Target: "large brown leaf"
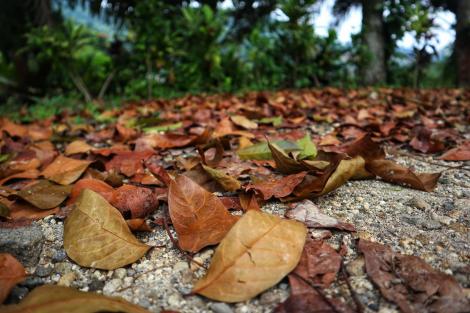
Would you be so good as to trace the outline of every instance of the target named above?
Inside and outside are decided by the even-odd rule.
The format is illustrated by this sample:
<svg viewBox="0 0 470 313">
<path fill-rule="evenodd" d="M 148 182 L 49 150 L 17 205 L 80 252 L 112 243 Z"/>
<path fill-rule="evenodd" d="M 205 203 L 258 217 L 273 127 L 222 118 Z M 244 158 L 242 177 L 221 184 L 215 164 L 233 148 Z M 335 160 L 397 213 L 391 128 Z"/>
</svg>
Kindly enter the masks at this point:
<svg viewBox="0 0 470 313">
<path fill-rule="evenodd" d="M 41 174 L 48 179 L 62 185 L 68 185 L 74 182 L 79 178 L 89 165 L 92 161 L 82 160 L 78 160 L 59 155 L 52 163 L 45 168 Z"/>
<path fill-rule="evenodd" d="M 3 303 L 13 287 L 18 283 L 22 281 L 26 278 L 26 273 L 24 268 L 22 265 L 15 257 L 8 253 L 0 253 L 0 303 Z"/>
<path fill-rule="evenodd" d="M 378 243 L 371 242 L 361 239 L 358 245 L 359 251 L 364 254 L 366 271 L 370 278 L 379 289 L 384 298 L 397 304 L 402 312 L 408 313 L 421 312 L 450 313 L 460 313 L 467 312 L 470 305 L 470 301 L 467 299 L 463 290 L 452 276 L 443 273 L 434 269 L 418 257 L 405 255 L 393 252 L 391 248 Z"/>
<path fill-rule="evenodd" d="M 67 287 L 48 285 L 44 285 L 36 288 L 26 296 L 20 304 L 4 306 L 0 306 L 0 311 L 4 313 L 23 313 L 27 312 L 36 313 L 86 313 L 109 312 L 142 313 L 150 313 L 147 310 L 117 297 L 108 297 L 100 294 L 89 292 L 83 292 Z"/>
<path fill-rule="evenodd" d="M 206 246 L 219 243 L 237 220 L 237 217 L 231 215 L 219 199 L 186 176 L 180 175 L 170 183 L 168 199 L 169 211 L 172 222 L 178 235 L 179 243 L 181 249 L 191 252 L 196 252 Z"/>
<path fill-rule="evenodd" d="M 150 247 L 140 242 L 133 236 L 120 212 L 109 204 L 102 196 L 95 192 L 88 189 L 84 189 L 76 202 L 76 206 L 67 218 L 64 225 L 64 248 L 70 258 L 82 266 L 110 270 L 121 267 L 134 262 L 144 255 Z"/>
<path fill-rule="evenodd" d="M 199 280 L 194 287 L 193 292 L 200 294 L 217 301 L 236 302 L 248 300 L 276 284 L 296 266 L 300 258 L 306 237 L 307 230 L 304 225 L 296 221 L 285 220 L 275 216 L 250 209 L 233 227 L 217 248 L 206 276 Z"/>
<path fill-rule="evenodd" d="M 51 209 L 56 207 L 60 205 L 67 197 L 70 193 L 72 186 L 66 186 L 54 184 L 47 180 L 40 180 L 39 182 L 28 185 L 20 191 L 15 195 L 32 204 L 36 207 L 40 209 Z"/>
</svg>

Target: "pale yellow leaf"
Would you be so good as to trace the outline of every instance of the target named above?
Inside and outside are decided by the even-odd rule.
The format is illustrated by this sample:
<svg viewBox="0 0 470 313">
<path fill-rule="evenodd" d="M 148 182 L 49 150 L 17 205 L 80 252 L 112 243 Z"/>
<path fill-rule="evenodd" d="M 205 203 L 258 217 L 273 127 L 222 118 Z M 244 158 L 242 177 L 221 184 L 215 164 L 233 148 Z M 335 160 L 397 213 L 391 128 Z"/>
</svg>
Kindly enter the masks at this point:
<svg viewBox="0 0 470 313">
<path fill-rule="evenodd" d="M 136 261 L 144 255 L 150 247 L 138 241 L 131 232 L 127 224 L 119 211 L 108 203 L 101 195 L 89 189 L 84 189 L 76 202 L 75 207 L 65 221 L 64 230 L 64 247 L 69 257 L 81 266 L 110 270 L 121 267 Z"/>
<path fill-rule="evenodd" d="M 279 217 L 258 211 L 250 210 L 235 224 L 217 248 L 206 276 L 199 280 L 194 287 L 193 292 L 200 294 L 214 300 L 228 302 L 238 302 L 247 300 L 255 296 L 278 283 L 282 278 L 295 268 L 300 258 L 306 238 L 307 231 L 305 225 L 296 221 L 282 219 Z"/>
</svg>

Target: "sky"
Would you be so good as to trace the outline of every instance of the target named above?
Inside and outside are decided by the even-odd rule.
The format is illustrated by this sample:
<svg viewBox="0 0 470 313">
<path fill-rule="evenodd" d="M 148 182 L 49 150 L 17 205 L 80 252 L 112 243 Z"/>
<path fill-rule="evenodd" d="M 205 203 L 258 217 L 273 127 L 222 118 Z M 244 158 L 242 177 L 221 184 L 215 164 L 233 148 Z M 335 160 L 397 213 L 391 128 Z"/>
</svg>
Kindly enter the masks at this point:
<svg viewBox="0 0 470 313">
<path fill-rule="evenodd" d="M 312 18 L 314 23 L 315 32 L 320 35 L 326 36 L 330 27 L 336 28 L 339 41 L 343 43 L 347 43 L 351 42 L 351 35 L 359 32 L 361 28 L 362 15 L 359 7 L 351 10 L 344 20 L 340 22 L 338 26 L 335 27 L 335 19 L 332 13 L 332 8 L 335 0 L 326 0 L 316 5 L 316 12 Z M 455 16 L 453 13 L 446 11 L 441 11 L 436 14 L 435 19 L 437 26 L 434 30 L 436 34 L 435 40 L 431 43 L 435 45 L 438 51 L 443 51 L 444 48 L 452 44 L 455 38 L 455 33 L 451 26 L 455 23 Z M 398 47 L 404 49 L 411 49 L 415 45 L 420 46 L 421 43 L 417 43 L 413 35 L 408 33 L 397 43 Z"/>
</svg>

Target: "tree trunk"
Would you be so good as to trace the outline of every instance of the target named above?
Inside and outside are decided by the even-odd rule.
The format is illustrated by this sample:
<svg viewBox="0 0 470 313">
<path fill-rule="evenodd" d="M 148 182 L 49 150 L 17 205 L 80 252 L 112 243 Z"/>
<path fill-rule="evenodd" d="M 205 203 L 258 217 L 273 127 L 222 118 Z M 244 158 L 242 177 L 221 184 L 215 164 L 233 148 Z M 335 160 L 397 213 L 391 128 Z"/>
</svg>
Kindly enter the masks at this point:
<svg viewBox="0 0 470 313">
<path fill-rule="evenodd" d="M 470 0 L 461 0 L 457 2 L 456 15 L 457 20 L 456 29 L 456 33 L 455 50 L 457 65 L 457 78 L 459 87 L 470 88 Z"/>
<path fill-rule="evenodd" d="M 384 35 L 383 6 L 383 1 L 379 0 L 364 0 L 362 3 L 362 38 L 363 44 L 368 48 L 368 58 L 361 70 L 362 74 L 363 82 L 366 85 L 377 85 L 384 84 L 386 80 L 385 48 Z"/>
</svg>

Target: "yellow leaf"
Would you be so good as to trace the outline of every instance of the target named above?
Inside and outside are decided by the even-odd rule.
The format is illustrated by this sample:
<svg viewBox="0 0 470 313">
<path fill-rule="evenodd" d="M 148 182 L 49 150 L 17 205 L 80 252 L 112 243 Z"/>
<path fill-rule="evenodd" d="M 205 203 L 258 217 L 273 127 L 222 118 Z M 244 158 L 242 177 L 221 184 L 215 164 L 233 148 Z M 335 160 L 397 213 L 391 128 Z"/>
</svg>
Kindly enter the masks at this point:
<svg viewBox="0 0 470 313">
<path fill-rule="evenodd" d="M 84 189 L 81 194 L 77 199 L 76 206 L 65 221 L 64 230 L 64 247 L 69 257 L 81 266 L 110 270 L 121 267 L 134 262 L 144 255 L 150 247 L 138 241 L 133 235 L 124 219 L 119 211 L 108 203 L 101 195 L 89 189 Z"/>
<path fill-rule="evenodd" d="M 305 241 L 307 231 L 305 225 L 296 221 L 282 219 L 278 217 L 258 211 L 250 210 L 235 224 L 217 248 L 206 276 L 199 280 L 194 287 L 193 292 L 200 294 L 214 300 L 228 302 L 238 302 L 247 300 L 255 296 L 278 283 L 283 277 L 293 270 L 299 261 Z"/>
<path fill-rule="evenodd" d="M 3 313 L 22 313 L 26 312 L 37 313 L 84 313 L 107 312 L 144 313 L 150 313 L 147 310 L 117 297 L 109 297 L 95 293 L 78 291 L 72 288 L 50 285 L 44 285 L 36 288 L 31 292 L 18 304 L 3 306 L 0 305 L 0 311 Z"/>
<path fill-rule="evenodd" d="M 258 128 L 258 124 L 257 123 L 250 120 L 244 116 L 240 115 L 235 115 L 230 117 L 233 123 L 246 129 L 256 129 Z"/>
<path fill-rule="evenodd" d="M 241 188 L 241 183 L 235 178 L 227 174 L 220 170 L 214 169 L 210 167 L 203 164 L 202 165 L 202 166 L 207 173 L 225 189 L 223 190 L 230 191 L 235 191 Z"/>
</svg>

